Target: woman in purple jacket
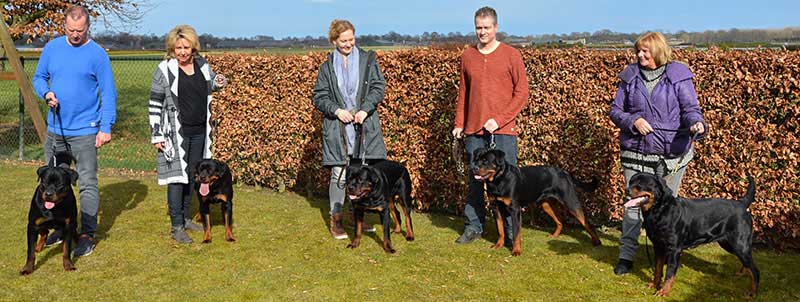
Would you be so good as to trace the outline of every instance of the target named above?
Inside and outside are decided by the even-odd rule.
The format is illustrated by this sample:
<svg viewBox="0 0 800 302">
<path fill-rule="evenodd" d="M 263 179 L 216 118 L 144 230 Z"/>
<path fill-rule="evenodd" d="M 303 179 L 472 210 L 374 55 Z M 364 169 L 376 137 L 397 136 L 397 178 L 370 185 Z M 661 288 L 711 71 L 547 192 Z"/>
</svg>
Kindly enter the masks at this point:
<svg viewBox="0 0 800 302">
<path fill-rule="evenodd" d="M 620 74 L 620 81 L 615 98 L 611 106 L 610 117 L 620 130 L 621 153 L 620 158 L 626 185 L 631 177 L 638 172 L 652 173 L 664 178 L 668 186 L 676 196 L 687 165 L 693 157 L 692 139 L 701 139 L 707 128 L 704 121 L 692 80 L 694 75 L 687 66 L 679 62 L 671 61 L 671 51 L 663 35 L 657 32 L 649 32 L 638 38 L 634 48 L 639 62 L 627 66 Z M 622 233 L 619 260 L 613 272 L 618 275 L 626 274 L 632 268 L 642 223 L 640 209 L 634 207 L 625 209 L 622 225 Z"/>
</svg>

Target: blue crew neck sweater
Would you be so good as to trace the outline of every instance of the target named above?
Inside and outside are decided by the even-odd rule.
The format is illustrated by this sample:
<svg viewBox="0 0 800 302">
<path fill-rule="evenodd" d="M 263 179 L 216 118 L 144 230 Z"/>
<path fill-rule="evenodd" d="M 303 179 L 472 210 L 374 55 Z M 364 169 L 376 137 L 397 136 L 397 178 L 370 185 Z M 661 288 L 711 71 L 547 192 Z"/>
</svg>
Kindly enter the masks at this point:
<svg viewBox="0 0 800 302">
<path fill-rule="evenodd" d="M 117 94 L 109 57 L 103 48 L 91 40 L 80 46 L 73 46 L 62 36 L 47 43 L 42 52 L 32 81 L 35 92 L 43 99 L 46 93 L 52 91 L 59 102 L 60 112 L 60 119 L 54 116 L 53 110 L 49 110 L 47 119 L 49 132 L 54 134 L 61 135 L 63 125 L 63 134 L 67 136 L 77 136 L 95 134 L 99 131 L 106 133 L 111 133 L 111 129 L 116 119 L 116 102 Z"/>
</svg>

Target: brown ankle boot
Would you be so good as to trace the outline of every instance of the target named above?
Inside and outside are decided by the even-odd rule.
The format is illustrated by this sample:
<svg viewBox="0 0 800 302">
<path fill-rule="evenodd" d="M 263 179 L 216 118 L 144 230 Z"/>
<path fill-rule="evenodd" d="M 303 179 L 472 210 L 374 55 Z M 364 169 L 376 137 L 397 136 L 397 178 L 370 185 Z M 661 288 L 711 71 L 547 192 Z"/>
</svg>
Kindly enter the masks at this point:
<svg viewBox="0 0 800 302">
<path fill-rule="evenodd" d="M 348 236 L 344 229 L 342 225 L 342 213 L 338 213 L 331 216 L 330 228 L 330 232 L 334 239 L 346 239 L 349 237 Z"/>
</svg>

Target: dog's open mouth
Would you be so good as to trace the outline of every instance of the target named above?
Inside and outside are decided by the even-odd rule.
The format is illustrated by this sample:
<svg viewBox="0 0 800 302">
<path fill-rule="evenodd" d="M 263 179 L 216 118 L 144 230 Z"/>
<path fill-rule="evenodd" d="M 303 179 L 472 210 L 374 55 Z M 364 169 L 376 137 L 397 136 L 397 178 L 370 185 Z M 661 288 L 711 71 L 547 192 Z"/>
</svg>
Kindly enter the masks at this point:
<svg viewBox="0 0 800 302">
<path fill-rule="evenodd" d="M 349 194 L 348 196 L 352 202 L 360 199 L 367 195 L 370 191 L 371 190 L 360 190 L 355 194 Z"/>
<path fill-rule="evenodd" d="M 638 207 L 642 205 L 652 198 L 652 194 L 648 192 L 640 192 L 637 197 L 632 198 L 628 201 L 624 203 L 624 207 L 629 208 L 634 207 Z"/>
<path fill-rule="evenodd" d="M 200 184 L 199 193 L 203 196 L 207 196 L 210 192 L 210 184 L 208 183 L 202 183 Z"/>
<path fill-rule="evenodd" d="M 54 208 L 55 204 L 54 202 L 49 201 L 45 201 L 44 204 L 45 208 L 49 210 L 53 208 Z"/>
<path fill-rule="evenodd" d="M 491 181 L 491 178 L 494 176 L 495 172 L 494 170 L 485 170 L 481 169 L 474 174 L 474 178 L 479 181 L 487 181 L 487 180 Z"/>
</svg>

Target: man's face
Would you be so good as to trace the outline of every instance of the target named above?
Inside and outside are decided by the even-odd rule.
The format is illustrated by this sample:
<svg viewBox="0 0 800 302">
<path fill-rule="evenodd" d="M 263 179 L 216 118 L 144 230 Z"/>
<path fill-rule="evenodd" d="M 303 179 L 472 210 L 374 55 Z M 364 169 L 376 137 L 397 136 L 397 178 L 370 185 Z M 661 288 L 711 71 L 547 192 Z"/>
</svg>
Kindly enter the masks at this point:
<svg viewBox="0 0 800 302">
<path fill-rule="evenodd" d="M 76 20 L 68 16 L 66 17 L 65 28 L 68 42 L 74 46 L 80 46 L 84 44 L 88 39 L 89 26 L 87 24 L 87 17 L 83 17 Z"/>
<path fill-rule="evenodd" d="M 479 16 L 475 18 L 475 28 L 477 37 L 481 45 L 486 45 L 495 41 L 496 39 L 497 25 L 493 17 L 489 16 Z"/>
</svg>

